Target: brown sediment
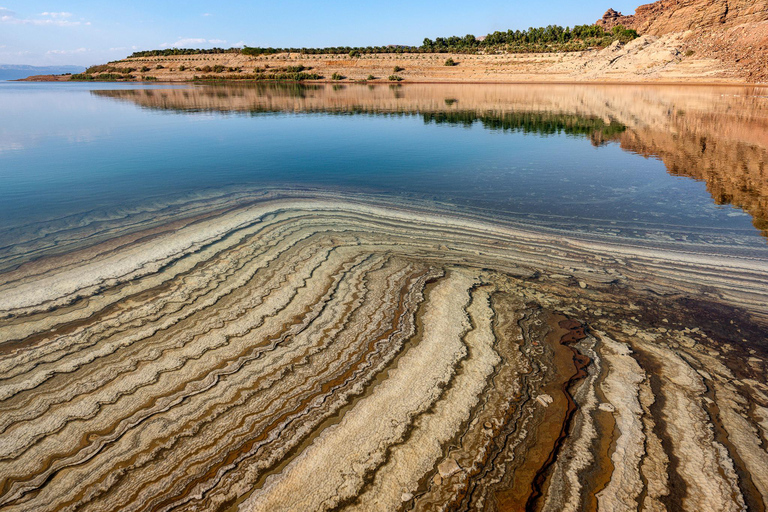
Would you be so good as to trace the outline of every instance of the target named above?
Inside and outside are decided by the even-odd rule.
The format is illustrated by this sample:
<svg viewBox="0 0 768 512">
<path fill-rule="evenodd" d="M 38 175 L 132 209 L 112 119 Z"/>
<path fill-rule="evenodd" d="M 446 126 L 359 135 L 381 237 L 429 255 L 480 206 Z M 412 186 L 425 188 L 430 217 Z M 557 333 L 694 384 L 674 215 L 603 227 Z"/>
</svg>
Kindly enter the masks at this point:
<svg viewBox="0 0 768 512">
<path fill-rule="evenodd" d="M 524 509 L 531 512 L 537 510 L 537 503 L 542 494 L 548 476 L 548 472 L 552 465 L 556 461 L 559 451 L 568 435 L 571 422 L 578 407 L 570 392 L 570 388 L 579 380 L 586 376 L 585 368 L 589 365 L 590 359 L 578 352 L 571 344 L 576 343 L 587 336 L 585 326 L 573 319 L 560 319 L 556 318 L 552 320 L 557 322 L 558 327 L 565 330 L 565 333 L 558 333 L 559 339 L 559 344 L 568 348 L 571 355 L 571 360 L 574 370 L 570 375 L 564 372 L 567 379 L 560 384 L 561 392 L 567 403 L 563 416 L 562 421 L 558 422 L 559 430 L 551 448 L 544 462 L 536 471 L 530 485 L 531 491 L 526 501 Z"/>
<path fill-rule="evenodd" d="M 501 465 L 497 461 L 514 448 L 512 444 L 514 437 L 520 435 L 520 426 L 532 399 L 529 389 L 522 385 L 511 389 L 509 384 L 518 381 L 528 380 L 528 376 L 533 376 L 533 366 L 518 367 L 514 350 L 520 350 L 537 343 L 523 326 L 530 321 L 535 311 L 528 310 L 516 311 L 511 307 L 515 302 L 508 292 L 498 290 L 491 295 L 494 312 L 493 332 L 497 342 L 499 354 L 502 361 L 489 383 L 491 393 L 483 409 L 488 418 L 497 420 L 483 423 L 482 428 L 489 431 L 486 437 L 486 449 L 480 452 L 476 468 L 470 474 L 464 487 L 447 503 L 443 497 L 443 503 L 454 509 L 471 509 L 477 507 L 478 500 L 482 499 L 489 486 L 487 482 L 491 481 Z M 440 474 L 436 471 L 428 475 L 433 487 L 440 488 L 443 482 L 435 483 Z M 493 407 L 501 413 L 493 414 L 494 408 L 486 412 L 486 408 Z M 437 501 L 435 505 L 442 503 Z"/>
<path fill-rule="evenodd" d="M 536 420 L 536 440 L 526 441 L 523 460 L 515 464 L 514 469 L 507 470 L 511 474 L 504 479 L 511 487 L 500 489 L 494 492 L 494 502 L 502 509 L 523 510 L 528 496 L 531 494 L 532 484 L 537 471 L 545 459 L 551 455 L 552 446 L 557 443 L 557 436 L 562 433 L 561 424 L 562 416 L 567 412 L 567 402 L 562 392 L 563 381 L 569 374 L 568 370 L 574 363 L 573 352 L 565 347 L 560 341 L 578 338 L 558 325 L 561 316 L 553 316 L 545 312 L 538 312 L 546 317 L 550 332 L 541 339 L 538 335 L 524 334 L 523 339 L 535 346 L 541 342 L 553 352 L 556 365 L 546 382 L 538 385 L 533 395 L 529 395 L 521 405 L 535 410 L 543 408 L 534 395 L 552 393 L 554 400 Z M 509 449 L 507 445 L 512 434 L 521 435 L 513 430 L 499 438 L 499 451 L 492 452 L 500 455 Z M 497 465 L 495 458 L 483 459 L 481 467 L 487 467 L 492 471 Z M 463 500 L 462 508 L 473 502 L 473 491 L 470 490 Z M 476 477 L 470 476 L 470 480 L 475 480 L 479 483 L 488 478 L 481 474 Z M 504 335 L 499 331 L 498 338 L 504 340 Z M 533 319 L 529 319 L 524 322 L 529 325 Z M 515 403 L 520 399 L 515 396 Z M 512 412 L 520 409 L 514 408 Z"/>
</svg>

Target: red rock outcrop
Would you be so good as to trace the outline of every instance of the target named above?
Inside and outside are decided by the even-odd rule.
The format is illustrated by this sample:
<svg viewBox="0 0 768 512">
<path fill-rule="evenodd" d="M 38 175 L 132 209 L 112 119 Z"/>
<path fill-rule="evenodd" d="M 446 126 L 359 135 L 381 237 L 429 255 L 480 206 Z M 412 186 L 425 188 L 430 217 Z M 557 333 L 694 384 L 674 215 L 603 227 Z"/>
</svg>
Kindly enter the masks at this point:
<svg viewBox="0 0 768 512">
<path fill-rule="evenodd" d="M 609 28 L 621 24 L 629 28 L 633 28 L 642 34 L 656 35 L 710 27 L 729 28 L 748 23 L 768 22 L 768 0 L 660 0 L 656 2 L 639 6 L 634 15 L 625 16 L 610 8 L 596 24 Z"/>
<path fill-rule="evenodd" d="M 632 15 L 626 16 L 610 7 L 600 20 L 596 20 L 595 24 L 609 30 L 617 25 L 622 25 L 626 27 L 634 27 L 634 16 Z"/>
<path fill-rule="evenodd" d="M 768 0 L 660 0 L 656 2 L 639 6 L 634 14 L 626 16 L 610 8 L 596 24 L 608 29 L 620 24 L 638 31 L 642 35 L 662 36 L 671 33 L 692 31 L 687 40 L 687 51 L 689 56 L 719 59 L 734 70 L 736 74 L 749 81 L 759 82 L 768 80 Z"/>
</svg>

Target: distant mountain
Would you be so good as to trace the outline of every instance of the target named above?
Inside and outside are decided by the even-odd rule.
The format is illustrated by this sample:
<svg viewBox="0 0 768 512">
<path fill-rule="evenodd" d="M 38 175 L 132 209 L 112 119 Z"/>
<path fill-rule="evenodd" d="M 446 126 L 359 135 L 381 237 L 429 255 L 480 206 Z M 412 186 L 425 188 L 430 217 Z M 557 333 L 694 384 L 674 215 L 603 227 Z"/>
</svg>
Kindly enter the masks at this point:
<svg viewBox="0 0 768 512">
<path fill-rule="evenodd" d="M 0 80 L 12 80 L 24 78 L 34 75 L 49 75 L 54 74 L 77 73 L 83 72 L 86 68 L 82 66 L 47 66 L 41 67 L 25 65 L 8 65 L 0 64 Z"/>
</svg>

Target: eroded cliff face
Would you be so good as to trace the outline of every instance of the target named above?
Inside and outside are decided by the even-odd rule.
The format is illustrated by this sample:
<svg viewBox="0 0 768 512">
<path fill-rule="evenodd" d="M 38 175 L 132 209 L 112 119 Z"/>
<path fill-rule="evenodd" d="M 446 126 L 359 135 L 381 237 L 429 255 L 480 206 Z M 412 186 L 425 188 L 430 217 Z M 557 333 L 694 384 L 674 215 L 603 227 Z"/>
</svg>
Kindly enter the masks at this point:
<svg viewBox="0 0 768 512">
<path fill-rule="evenodd" d="M 609 28 L 621 24 L 629 28 L 633 28 L 642 34 L 659 35 L 709 27 L 728 28 L 748 23 L 758 23 L 768 21 L 768 2 L 761 0 L 662 0 L 639 6 L 634 15 L 625 16 L 610 8 L 597 24 Z"/>
<path fill-rule="evenodd" d="M 750 81 L 768 81 L 768 4 L 767 0 L 661 0 L 656 2 L 639 6 L 634 14 L 626 16 L 610 8 L 596 23 L 608 29 L 620 24 L 638 31 L 641 35 L 662 36 L 669 34 L 688 32 L 686 48 L 690 55 L 707 58 L 717 58 L 733 70 L 737 75 Z"/>
</svg>

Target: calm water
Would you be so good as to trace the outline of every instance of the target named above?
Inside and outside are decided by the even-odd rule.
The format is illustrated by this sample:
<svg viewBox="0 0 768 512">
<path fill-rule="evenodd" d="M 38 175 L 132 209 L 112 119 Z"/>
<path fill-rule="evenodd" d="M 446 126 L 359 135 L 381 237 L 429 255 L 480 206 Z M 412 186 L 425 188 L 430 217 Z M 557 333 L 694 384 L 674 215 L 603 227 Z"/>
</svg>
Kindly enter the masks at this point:
<svg viewBox="0 0 768 512">
<path fill-rule="evenodd" d="M 432 199 L 581 230 L 619 231 L 626 236 L 711 237 L 713 242 L 758 247 L 766 245 L 760 229 L 763 216 L 765 176 L 741 199 L 732 174 L 753 164 L 738 159 L 765 158 L 765 148 L 748 123 L 763 122 L 754 113 L 764 90 L 683 90 L 580 88 L 543 89 L 490 86 L 316 87 L 205 87 L 122 84 L 49 84 L 0 82 L 0 231 L 94 210 L 118 208 L 173 195 L 227 187 L 297 186 L 331 188 Z M 742 144 L 749 150 L 729 158 L 727 145 Z M 715 128 L 702 135 L 702 124 L 696 116 L 712 121 Z M 711 149 L 700 148 L 702 136 Z M 687 122 L 697 127 L 686 133 Z"/>
</svg>

